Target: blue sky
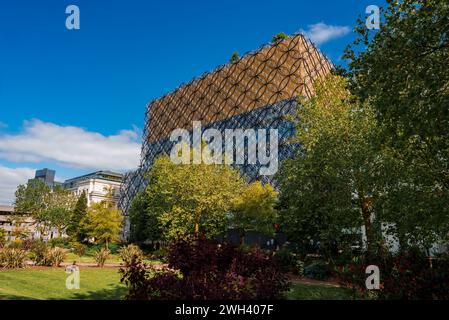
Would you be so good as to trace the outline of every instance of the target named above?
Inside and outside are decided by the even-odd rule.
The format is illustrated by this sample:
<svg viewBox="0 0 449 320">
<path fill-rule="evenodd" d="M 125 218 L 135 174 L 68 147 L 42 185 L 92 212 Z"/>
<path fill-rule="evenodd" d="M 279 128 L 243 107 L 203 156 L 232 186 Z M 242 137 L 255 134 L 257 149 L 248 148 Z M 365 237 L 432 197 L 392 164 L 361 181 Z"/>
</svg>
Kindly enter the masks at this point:
<svg viewBox="0 0 449 320">
<path fill-rule="evenodd" d="M 352 30 L 359 15 L 365 16 L 365 8 L 372 4 L 383 5 L 383 0 L 300 1 L 210 1 L 172 1 L 116 0 L 109 1 L 77 0 L 65 1 L 59 0 L 25 1 L 1 1 L 0 8 L 0 202 L 11 202 L 15 186 L 26 181 L 36 168 L 49 167 L 56 169 L 58 178 L 65 179 L 97 169 L 128 170 L 137 165 L 140 149 L 140 134 L 145 106 L 151 100 L 175 88 L 182 83 L 227 61 L 235 50 L 241 54 L 253 50 L 270 41 L 271 37 L 281 31 L 290 34 L 301 30 L 307 33 L 334 63 L 339 64 L 343 50 L 354 38 Z M 74 4 L 80 8 L 80 30 L 69 30 L 65 28 L 66 6 Z"/>
</svg>

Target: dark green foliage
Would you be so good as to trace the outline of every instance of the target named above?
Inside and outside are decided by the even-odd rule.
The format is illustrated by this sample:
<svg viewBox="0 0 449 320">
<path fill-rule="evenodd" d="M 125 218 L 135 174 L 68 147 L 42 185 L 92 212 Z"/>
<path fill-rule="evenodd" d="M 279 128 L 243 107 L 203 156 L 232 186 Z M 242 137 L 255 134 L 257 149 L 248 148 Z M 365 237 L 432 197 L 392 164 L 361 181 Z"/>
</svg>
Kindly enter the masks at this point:
<svg viewBox="0 0 449 320">
<path fill-rule="evenodd" d="M 103 244 L 96 244 L 92 245 L 89 245 L 86 251 L 86 255 L 93 256 L 94 256 L 97 251 L 98 251 L 105 247 L 104 246 Z M 109 243 L 108 248 L 111 254 L 116 254 L 121 247 L 121 245 L 116 243 Z"/>
<path fill-rule="evenodd" d="M 447 107 L 449 102 L 449 91 L 447 87 L 449 79 L 449 70 L 447 66 L 449 59 L 449 6 L 446 1 L 434 0 L 406 0 L 398 1 L 388 0 L 388 7 L 383 12 L 383 22 L 379 31 L 374 33 L 366 28 L 364 20 L 360 20 L 356 31 L 359 37 L 346 51 L 345 57 L 350 60 L 350 71 L 353 81 L 353 91 L 363 99 L 369 99 L 378 112 L 378 116 L 390 131 L 394 138 L 404 139 L 417 135 L 421 141 L 426 141 L 434 146 L 436 151 L 447 150 L 448 143 L 449 111 Z M 447 174 L 441 179 L 449 179 Z M 364 46 L 360 52 L 359 45 Z"/>
<path fill-rule="evenodd" d="M 286 248 L 282 248 L 282 249 L 274 253 L 273 259 L 279 266 L 284 273 L 290 272 L 300 276 L 304 276 L 304 263 L 300 260 L 299 256 L 290 250 Z"/>
<path fill-rule="evenodd" d="M 70 248 L 71 248 L 70 238 L 69 240 L 69 238 L 58 237 L 56 238 L 51 238 L 53 239 L 49 240 L 48 245 L 51 247 Z"/>
<path fill-rule="evenodd" d="M 129 210 L 130 228 L 130 241 L 133 242 L 141 243 L 147 240 L 153 241 L 157 241 L 161 239 L 162 232 L 161 231 L 161 225 L 158 218 L 158 214 L 154 211 L 150 204 L 150 198 L 146 196 L 146 192 L 142 192 L 137 195 L 134 199 Z"/>
<path fill-rule="evenodd" d="M 362 101 L 368 102 L 375 112 L 382 134 L 378 142 L 388 154 L 388 160 L 381 170 L 389 173 L 384 182 L 385 189 L 376 205 L 378 213 L 382 212 L 385 220 L 395 224 L 391 231 L 398 236 L 402 250 L 406 250 L 409 245 L 429 247 L 435 240 L 446 238 L 449 231 L 449 93 L 448 85 L 449 81 L 449 6 L 446 1 L 434 0 L 408 0 L 396 1 L 388 0 L 388 6 L 383 12 L 381 27 L 379 31 L 369 31 L 365 25 L 365 21 L 360 20 L 356 29 L 359 38 L 346 50 L 345 58 L 349 60 L 349 76 L 352 92 Z"/>
<path fill-rule="evenodd" d="M 70 220 L 70 224 L 67 229 L 67 234 L 76 238 L 77 241 L 81 242 L 85 240 L 87 236 L 83 230 L 80 224 L 81 220 L 86 216 L 87 212 L 87 198 L 84 189 L 82 193 L 79 197 L 76 204 L 74 209 Z"/>
<path fill-rule="evenodd" d="M 240 58 L 240 57 L 237 51 L 233 52 L 233 53 L 230 59 L 230 63 L 234 63 L 238 61 Z"/>
</svg>

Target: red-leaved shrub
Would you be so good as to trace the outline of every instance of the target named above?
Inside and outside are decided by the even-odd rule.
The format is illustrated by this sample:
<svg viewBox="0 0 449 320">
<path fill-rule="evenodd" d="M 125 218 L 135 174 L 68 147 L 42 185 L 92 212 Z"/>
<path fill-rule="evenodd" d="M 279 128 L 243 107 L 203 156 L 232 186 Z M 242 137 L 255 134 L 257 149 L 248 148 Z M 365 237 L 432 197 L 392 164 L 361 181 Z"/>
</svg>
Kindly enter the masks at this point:
<svg viewBox="0 0 449 320">
<path fill-rule="evenodd" d="M 352 263 L 337 268 L 337 273 L 343 284 L 353 288 L 363 295 L 367 293 L 365 282 L 368 275 L 365 272 L 367 265 L 378 265 L 380 272 L 380 288 L 377 292 L 377 298 L 382 299 L 404 299 L 413 300 L 417 299 L 422 300 L 441 299 L 445 300 L 449 299 L 449 256 L 446 254 L 436 258 L 431 263 L 428 257 L 418 250 L 412 250 L 396 255 L 388 255 L 381 258 L 367 258 L 362 256 L 354 259 Z"/>
<path fill-rule="evenodd" d="M 270 256 L 256 248 L 246 252 L 230 244 L 218 244 L 208 240 L 186 241 L 181 240 L 172 245 L 169 251 L 168 258 L 169 263 L 168 267 L 157 270 L 151 267 L 147 269 L 145 264 L 138 260 L 134 259 L 129 267 L 121 269 L 122 280 L 129 288 L 127 299 L 155 299 L 168 300 L 177 299 L 200 300 L 280 299 L 289 287 L 287 279 Z"/>
</svg>

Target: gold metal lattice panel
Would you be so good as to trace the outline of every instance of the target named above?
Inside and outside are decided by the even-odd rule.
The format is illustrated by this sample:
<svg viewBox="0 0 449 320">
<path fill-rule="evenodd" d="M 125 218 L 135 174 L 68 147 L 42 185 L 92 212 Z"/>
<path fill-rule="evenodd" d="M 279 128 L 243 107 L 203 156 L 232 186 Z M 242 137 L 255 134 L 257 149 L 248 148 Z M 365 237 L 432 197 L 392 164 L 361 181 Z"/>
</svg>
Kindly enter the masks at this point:
<svg viewBox="0 0 449 320">
<path fill-rule="evenodd" d="M 237 62 L 220 66 L 215 70 L 189 82 L 170 93 L 150 103 L 147 112 L 147 141 L 151 142 L 167 138 L 175 128 L 190 128 L 193 121 L 201 121 L 207 123 L 218 121 L 281 101 L 296 96 L 302 96 L 309 97 L 313 95 L 312 83 L 317 76 L 327 74 L 331 69 L 331 64 L 303 35 L 299 34 L 278 43 L 269 45 L 245 56 Z"/>
</svg>

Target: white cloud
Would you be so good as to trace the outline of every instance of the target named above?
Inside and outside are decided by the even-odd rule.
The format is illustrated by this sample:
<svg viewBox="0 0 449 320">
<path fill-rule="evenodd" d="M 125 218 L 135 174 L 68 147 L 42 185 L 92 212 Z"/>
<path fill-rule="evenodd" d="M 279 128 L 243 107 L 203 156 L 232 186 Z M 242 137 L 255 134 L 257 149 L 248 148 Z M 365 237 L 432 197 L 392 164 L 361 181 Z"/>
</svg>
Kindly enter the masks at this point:
<svg viewBox="0 0 449 320">
<path fill-rule="evenodd" d="M 99 133 L 90 131 L 74 126 L 62 126 L 52 123 L 36 120 L 25 121 L 23 131 L 14 135 L 0 134 L 0 159 L 5 159 L 14 162 L 55 162 L 59 164 L 78 168 L 125 171 L 136 168 L 138 164 L 140 155 L 140 146 L 136 130 L 122 130 L 118 134 L 106 136 Z"/>
<path fill-rule="evenodd" d="M 18 185 L 26 183 L 28 179 L 33 178 L 35 173 L 35 169 L 27 168 L 11 168 L 5 167 L 0 165 L 0 204 L 13 204 L 15 191 Z"/>
<path fill-rule="evenodd" d="M 306 36 L 310 38 L 311 41 L 318 45 L 322 44 L 331 40 L 337 38 L 343 37 L 351 31 L 350 27 L 346 26 L 338 26 L 328 25 L 322 22 L 316 24 L 308 25 L 308 30 L 301 30 Z"/>
</svg>

